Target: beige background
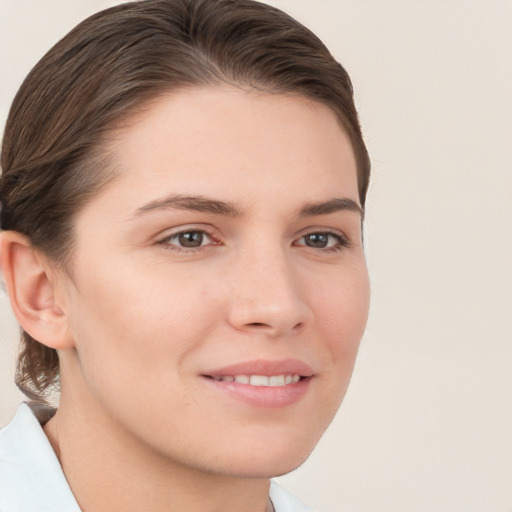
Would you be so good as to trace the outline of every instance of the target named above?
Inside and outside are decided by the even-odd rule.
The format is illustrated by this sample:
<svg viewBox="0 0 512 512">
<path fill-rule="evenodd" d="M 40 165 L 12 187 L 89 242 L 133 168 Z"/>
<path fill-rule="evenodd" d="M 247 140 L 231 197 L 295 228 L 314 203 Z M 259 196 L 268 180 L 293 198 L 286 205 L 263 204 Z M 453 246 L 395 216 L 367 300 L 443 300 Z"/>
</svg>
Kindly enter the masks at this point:
<svg viewBox="0 0 512 512">
<path fill-rule="evenodd" d="M 508 0 L 276 0 L 271 3 L 283 8 L 317 32 L 349 71 L 354 82 L 365 135 L 373 160 L 374 171 L 366 228 L 368 261 L 374 286 L 371 317 L 350 390 L 340 414 L 306 465 L 281 481 L 305 501 L 325 512 L 438 512 L 512 512 L 512 86 L 512 2 Z M 91 0 L 0 0 L 0 121 L 3 125 L 9 104 L 24 75 L 46 49 L 84 16 L 118 1 Z M 11 418 L 19 398 L 11 382 L 16 330 L 4 296 L 0 290 L 0 424 Z"/>
</svg>

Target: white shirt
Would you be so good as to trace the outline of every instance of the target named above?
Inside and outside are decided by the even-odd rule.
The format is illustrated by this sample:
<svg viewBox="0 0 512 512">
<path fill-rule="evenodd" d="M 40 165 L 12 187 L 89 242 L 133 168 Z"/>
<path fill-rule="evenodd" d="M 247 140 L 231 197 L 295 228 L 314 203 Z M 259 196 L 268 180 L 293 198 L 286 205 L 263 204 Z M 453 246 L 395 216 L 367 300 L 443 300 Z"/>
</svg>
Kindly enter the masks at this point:
<svg viewBox="0 0 512 512">
<path fill-rule="evenodd" d="M 19 407 L 15 417 L 10 424 L 0 430 L 0 512 L 81 512 L 68 484 L 58 460 L 38 420 L 29 406 L 23 402 Z M 305 505 L 272 481 L 270 489 L 270 497 L 276 512 L 315 512 Z"/>
</svg>

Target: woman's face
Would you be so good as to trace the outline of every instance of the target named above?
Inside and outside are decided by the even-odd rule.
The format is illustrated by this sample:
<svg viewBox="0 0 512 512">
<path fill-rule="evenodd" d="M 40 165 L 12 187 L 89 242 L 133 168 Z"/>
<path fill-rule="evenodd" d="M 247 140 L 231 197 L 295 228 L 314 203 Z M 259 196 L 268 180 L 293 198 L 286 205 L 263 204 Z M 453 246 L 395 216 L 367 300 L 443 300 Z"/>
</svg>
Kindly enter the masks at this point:
<svg viewBox="0 0 512 512">
<path fill-rule="evenodd" d="M 348 139 L 330 108 L 304 98 L 228 88 L 187 90 L 161 98 L 124 128 L 110 148 L 119 176 L 81 210 L 76 221 L 76 240 L 70 278 L 63 281 L 60 296 L 75 348 L 63 356 L 63 402 L 68 385 L 83 395 L 79 402 L 95 408 L 93 417 L 108 416 L 121 436 L 127 436 L 172 461 L 202 471 L 249 476 L 270 476 L 290 471 L 305 460 L 332 419 L 346 391 L 368 313 L 369 287 L 362 243 L 355 159 Z"/>
</svg>

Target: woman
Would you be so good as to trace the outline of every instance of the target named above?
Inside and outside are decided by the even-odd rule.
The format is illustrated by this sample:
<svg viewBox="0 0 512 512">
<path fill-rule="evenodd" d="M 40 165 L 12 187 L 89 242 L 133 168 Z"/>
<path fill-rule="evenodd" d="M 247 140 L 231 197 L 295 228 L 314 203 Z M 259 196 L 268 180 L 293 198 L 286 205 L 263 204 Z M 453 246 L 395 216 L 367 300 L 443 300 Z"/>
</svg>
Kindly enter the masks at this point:
<svg viewBox="0 0 512 512">
<path fill-rule="evenodd" d="M 0 433 L 1 510 L 90 511 L 305 511 L 309 509 L 268 479 L 292 471 L 308 457 L 337 410 L 347 387 L 368 313 L 369 287 L 362 245 L 361 227 L 370 166 L 357 119 L 349 77 L 314 34 L 280 11 L 251 0 L 150 0 L 121 5 L 94 15 L 65 36 L 32 70 L 15 98 L 5 130 L 2 152 L 0 260 L 12 307 L 24 333 L 16 383 L 35 402 L 43 405 L 46 391 L 58 382 L 61 390 L 59 410 L 22 404 L 13 422 Z"/>
</svg>

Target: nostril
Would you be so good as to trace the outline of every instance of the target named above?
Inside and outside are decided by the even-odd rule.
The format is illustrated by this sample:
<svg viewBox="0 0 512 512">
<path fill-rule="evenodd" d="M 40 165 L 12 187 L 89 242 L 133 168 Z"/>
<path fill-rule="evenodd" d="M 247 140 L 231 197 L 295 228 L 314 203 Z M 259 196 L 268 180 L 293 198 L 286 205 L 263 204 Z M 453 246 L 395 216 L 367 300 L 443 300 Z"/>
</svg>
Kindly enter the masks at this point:
<svg viewBox="0 0 512 512">
<path fill-rule="evenodd" d="M 266 323 L 260 322 L 254 322 L 246 324 L 247 327 L 249 327 L 257 329 L 272 329 L 272 325 Z M 297 331 L 301 330 L 303 326 L 303 322 L 299 322 L 291 328 L 293 331 Z"/>
</svg>

